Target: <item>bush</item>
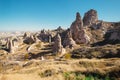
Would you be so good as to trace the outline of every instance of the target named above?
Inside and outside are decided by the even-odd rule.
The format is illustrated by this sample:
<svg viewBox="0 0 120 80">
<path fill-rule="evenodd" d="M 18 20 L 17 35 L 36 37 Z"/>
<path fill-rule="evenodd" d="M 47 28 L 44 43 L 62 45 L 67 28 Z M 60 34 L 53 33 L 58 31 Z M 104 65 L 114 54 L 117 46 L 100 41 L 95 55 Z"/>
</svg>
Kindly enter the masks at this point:
<svg viewBox="0 0 120 80">
<path fill-rule="evenodd" d="M 71 59 L 71 54 L 70 53 L 66 53 L 64 56 L 65 59 Z"/>
<path fill-rule="evenodd" d="M 27 53 L 24 55 L 24 59 L 29 59 L 31 56 Z"/>
<path fill-rule="evenodd" d="M 65 80 L 117 80 L 115 79 L 110 77 L 109 75 L 101 76 L 98 74 L 94 74 L 90 73 L 88 74 L 77 72 L 66 72 L 62 75 L 64 75 Z"/>
<path fill-rule="evenodd" d="M 44 77 L 53 76 L 51 75 L 56 74 L 52 71 L 54 70 L 49 70 L 51 69 L 47 70 L 43 71 L 45 72 L 39 73 L 38 74 L 39 76 L 43 78 Z"/>
</svg>

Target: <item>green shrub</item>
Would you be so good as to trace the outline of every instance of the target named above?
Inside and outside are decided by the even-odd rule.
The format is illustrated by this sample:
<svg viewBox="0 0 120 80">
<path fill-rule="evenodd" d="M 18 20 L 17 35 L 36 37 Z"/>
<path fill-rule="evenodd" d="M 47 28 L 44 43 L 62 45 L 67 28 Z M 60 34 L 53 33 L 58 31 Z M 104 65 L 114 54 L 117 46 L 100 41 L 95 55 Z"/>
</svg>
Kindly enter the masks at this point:
<svg viewBox="0 0 120 80">
<path fill-rule="evenodd" d="M 71 54 L 70 53 L 66 53 L 64 56 L 65 59 L 71 59 Z"/>
<path fill-rule="evenodd" d="M 65 80 L 117 80 L 115 79 L 114 79 L 107 75 L 105 76 L 101 76 L 97 74 L 88 74 L 77 72 L 65 72 L 64 74 Z"/>
</svg>

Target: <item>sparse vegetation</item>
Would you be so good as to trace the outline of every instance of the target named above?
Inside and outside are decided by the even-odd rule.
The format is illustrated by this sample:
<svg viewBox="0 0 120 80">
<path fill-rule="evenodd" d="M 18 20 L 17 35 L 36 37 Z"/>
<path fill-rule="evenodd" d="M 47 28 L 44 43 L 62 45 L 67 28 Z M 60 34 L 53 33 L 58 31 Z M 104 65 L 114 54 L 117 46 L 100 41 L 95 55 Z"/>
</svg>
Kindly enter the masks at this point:
<svg viewBox="0 0 120 80">
<path fill-rule="evenodd" d="M 29 53 L 27 53 L 24 55 L 24 59 L 27 60 L 31 57 Z"/>
<path fill-rule="evenodd" d="M 66 53 L 64 56 L 65 59 L 71 59 L 71 54 L 70 53 Z"/>
<path fill-rule="evenodd" d="M 46 77 L 53 76 L 51 75 L 56 74 L 52 71 L 54 70 L 49 70 L 51 69 L 47 70 L 43 71 L 45 72 L 39 73 L 38 74 L 39 76 L 43 78 Z"/>
<path fill-rule="evenodd" d="M 66 80 L 115 80 L 115 78 L 111 77 L 108 75 L 102 76 L 98 74 L 86 74 L 78 72 L 65 72 L 63 75 L 65 79 Z"/>
<path fill-rule="evenodd" d="M 119 55 L 120 51 L 120 50 L 118 46 L 116 45 L 111 45 L 107 46 L 101 46 L 97 47 L 85 48 L 81 48 L 73 50 L 72 54 L 72 58 L 109 58 L 120 57 L 120 53 Z"/>
<path fill-rule="evenodd" d="M 66 29 L 61 28 L 61 26 L 58 28 L 54 30 L 49 29 L 47 30 L 43 30 L 36 32 L 34 31 L 30 32 L 26 32 L 23 36 L 23 32 L 19 34 L 18 32 L 10 32 L 9 35 L 6 31 L 5 33 L 1 32 L 0 45 L 0 80 L 116 80 L 120 79 L 120 35 L 120 22 L 116 23 L 117 22 L 107 22 L 99 20 L 98 17 L 97 11 L 93 9 L 92 9 L 85 13 L 85 14 L 82 18 L 79 12 L 77 12 L 75 21 L 72 23 L 70 28 Z M 41 11 L 36 11 L 39 12 Z M 5 35 L 7 36 L 2 36 Z"/>
</svg>

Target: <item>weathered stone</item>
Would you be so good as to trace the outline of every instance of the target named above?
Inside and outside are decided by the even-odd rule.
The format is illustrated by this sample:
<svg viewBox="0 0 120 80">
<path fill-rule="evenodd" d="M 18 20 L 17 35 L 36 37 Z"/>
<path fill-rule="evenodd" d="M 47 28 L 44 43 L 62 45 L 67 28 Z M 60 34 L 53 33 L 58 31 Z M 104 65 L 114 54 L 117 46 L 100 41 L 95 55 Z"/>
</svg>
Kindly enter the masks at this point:
<svg viewBox="0 0 120 80">
<path fill-rule="evenodd" d="M 6 47 L 7 45 L 8 52 L 13 53 L 15 52 L 14 43 L 12 39 L 8 39 L 7 43 Z"/>
<path fill-rule="evenodd" d="M 53 42 L 52 41 L 51 38 L 53 37 L 51 36 L 49 36 L 49 43 Z"/>
<path fill-rule="evenodd" d="M 54 31 L 56 31 L 60 33 L 61 32 L 65 30 L 60 26 Z"/>
<path fill-rule="evenodd" d="M 41 41 L 45 42 L 49 42 L 49 36 L 51 36 L 50 32 L 49 31 L 41 30 L 41 32 L 38 37 Z"/>
<path fill-rule="evenodd" d="M 23 42 L 27 44 L 31 44 L 35 42 L 35 40 L 33 36 L 34 35 L 30 35 L 30 37 L 26 37 Z"/>
<path fill-rule="evenodd" d="M 74 40 L 72 39 L 72 35 L 70 29 L 68 29 L 67 32 L 66 36 L 63 42 L 63 46 L 66 47 L 72 48 L 72 47 L 76 46 L 76 44 Z"/>
<path fill-rule="evenodd" d="M 61 43 L 61 38 L 59 34 L 57 34 L 55 40 L 55 42 L 53 48 L 54 52 L 58 52 L 57 53 L 61 52 L 63 47 Z"/>
<path fill-rule="evenodd" d="M 85 26 L 88 25 L 86 26 L 91 25 L 97 22 L 98 20 L 98 18 L 97 11 L 92 9 L 90 10 L 89 11 L 85 13 L 83 20 L 84 26 Z"/>
<path fill-rule="evenodd" d="M 87 33 L 86 30 L 87 29 L 83 27 L 83 22 L 82 21 L 79 13 L 76 14 L 76 19 L 72 24 L 70 28 L 70 32 L 71 30 L 73 40 L 75 40 L 76 43 L 81 43 L 85 44 L 89 43 L 90 39 L 90 38 Z M 75 41 L 73 41 L 73 42 L 74 42 Z"/>
<path fill-rule="evenodd" d="M 86 33 L 86 29 L 81 29 L 79 32 L 78 37 L 76 41 L 76 43 L 80 43 L 87 44 L 90 42 L 90 36 L 89 38 L 87 31 Z"/>
<path fill-rule="evenodd" d="M 41 42 L 40 38 L 39 40 L 38 38 L 38 34 L 36 34 L 32 37 L 34 37 L 35 44 L 37 42 Z"/>
<path fill-rule="evenodd" d="M 76 13 L 76 19 L 72 24 L 70 28 L 70 30 L 72 34 L 73 39 L 76 40 L 78 36 L 79 32 L 79 30 L 83 28 L 83 23 L 81 17 L 79 13 Z"/>
<path fill-rule="evenodd" d="M 25 32 L 23 36 L 23 38 L 29 37 L 30 35 L 30 33 L 29 32 Z"/>
<path fill-rule="evenodd" d="M 119 37 L 120 33 L 120 32 L 112 32 L 109 38 L 109 40 L 120 40 L 120 35 Z"/>
</svg>

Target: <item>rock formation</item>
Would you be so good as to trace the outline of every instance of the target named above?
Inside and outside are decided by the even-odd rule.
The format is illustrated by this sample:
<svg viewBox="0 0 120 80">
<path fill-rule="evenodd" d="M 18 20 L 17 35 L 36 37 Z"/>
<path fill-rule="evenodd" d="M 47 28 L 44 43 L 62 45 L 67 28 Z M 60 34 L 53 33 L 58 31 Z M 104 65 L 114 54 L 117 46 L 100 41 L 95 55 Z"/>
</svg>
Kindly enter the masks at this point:
<svg viewBox="0 0 120 80">
<path fill-rule="evenodd" d="M 30 35 L 30 36 L 25 38 L 23 42 L 27 44 L 31 44 L 35 42 L 35 40 L 33 36 L 34 35 Z"/>
<path fill-rule="evenodd" d="M 64 29 L 60 26 L 54 31 L 57 31 L 57 33 L 60 33 L 64 31 Z"/>
<path fill-rule="evenodd" d="M 6 44 L 8 51 L 8 52 L 13 53 L 15 52 L 14 44 L 12 39 L 8 39 Z"/>
<path fill-rule="evenodd" d="M 63 46 L 66 47 L 72 48 L 72 47 L 76 46 L 76 44 L 74 40 L 72 39 L 72 35 L 70 29 L 69 30 L 68 28 L 67 33 L 63 42 Z"/>
<path fill-rule="evenodd" d="M 36 34 L 32 37 L 34 37 L 35 44 L 37 42 L 41 42 L 40 38 L 39 40 L 38 38 L 38 34 Z"/>
<path fill-rule="evenodd" d="M 41 30 L 41 31 L 38 37 L 41 41 L 45 42 L 49 42 L 50 35 L 51 37 L 50 31 Z"/>
<path fill-rule="evenodd" d="M 53 48 L 54 52 L 58 52 L 57 53 L 61 52 L 63 47 L 61 43 L 61 38 L 59 34 L 57 34 L 55 40 Z"/>
<path fill-rule="evenodd" d="M 70 28 L 70 30 L 72 34 L 73 39 L 76 40 L 78 36 L 79 32 L 79 30 L 83 27 L 83 23 L 80 15 L 77 11 L 76 15 L 76 19 L 72 24 Z"/>
<path fill-rule="evenodd" d="M 90 36 L 88 34 L 90 33 L 87 33 L 86 29 L 81 29 L 79 32 L 77 40 L 76 38 L 76 43 L 80 43 L 87 44 L 90 42 Z"/>
<path fill-rule="evenodd" d="M 114 23 L 114 28 L 111 29 L 106 32 L 105 36 L 106 40 L 116 42 L 114 43 L 119 42 L 120 42 L 120 23 L 118 22 L 119 23 Z"/>
<path fill-rule="evenodd" d="M 63 47 L 61 42 L 61 38 L 59 34 L 57 34 L 55 38 L 55 41 L 53 47 L 53 51 L 54 53 L 58 53 L 62 55 L 66 53 L 65 49 Z"/>
<path fill-rule="evenodd" d="M 120 33 L 120 32 L 115 32 L 111 33 L 111 34 L 109 38 L 109 40 L 114 40 L 112 41 L 116 40 L 120 40 L 120 35 L 119 37 Z"/>
<path fill-rule="evenodd" d="M 76 19 L 72 24 L 70 28 L 70 30 L 72 34 L 72 38 L 74 39 L 76 43 L 81 43 L 85 44 L 89 43 L 90 39 L 90 38 L 87 33 L 83 26 L 83 23 L 79 13 L 76 14 Z"/>
<path fill-rule="evenodd" d="M 90 10 L 89 11 L 85 13 L 83 20 L 83 22 L 84 26 L 88 26 L 93 24 L 97 22 L 98 20 L 98 18 L 97 11 L 92 9 Z"/>
<path fill-rule="evenodd" d="M 29 37 L 30 35 L 30 33 L 29 32 L 25 32 L 23 36 L 23 38 Z"/>
<path fill-rule="evenodd" d="M 49 36 L 49 40 L 48 40 L 50 44 L 52 42 L 51 38 L 52 40 L 52 36 Z"/>
</svg>

